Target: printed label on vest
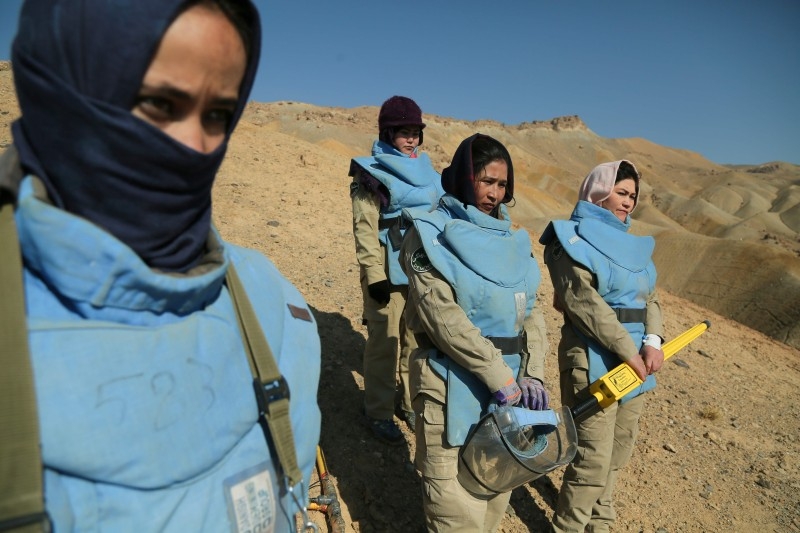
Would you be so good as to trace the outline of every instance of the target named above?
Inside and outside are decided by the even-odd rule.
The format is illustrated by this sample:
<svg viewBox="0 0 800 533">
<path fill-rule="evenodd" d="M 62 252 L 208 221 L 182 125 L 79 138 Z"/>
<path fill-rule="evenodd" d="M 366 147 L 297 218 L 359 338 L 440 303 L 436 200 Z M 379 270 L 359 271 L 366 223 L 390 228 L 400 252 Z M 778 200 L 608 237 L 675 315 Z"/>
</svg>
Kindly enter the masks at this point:
<svg viewBox="0 0 800 533">
<path fill-rule="evenodd" d="M 269 468 L 269 463 L 261 463 L 225 480 L 223 483 L 225 490 L 232 533 L 273 533 L 275 527 L 276 505 L 273 489 L 273 476 Z"/>
</svg>

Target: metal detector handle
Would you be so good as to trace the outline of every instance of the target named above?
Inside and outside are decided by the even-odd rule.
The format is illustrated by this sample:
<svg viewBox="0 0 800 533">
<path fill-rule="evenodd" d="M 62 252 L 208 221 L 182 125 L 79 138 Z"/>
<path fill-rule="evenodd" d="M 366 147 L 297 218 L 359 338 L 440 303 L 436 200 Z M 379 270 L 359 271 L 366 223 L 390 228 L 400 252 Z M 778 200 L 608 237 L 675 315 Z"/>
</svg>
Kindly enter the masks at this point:
<svg viewBox="0 0 800 533">
<path fill-rule="evenodd" d="M 627 363 L 622 363 L 594 382 L 588 388 L 591 396 L 573 407 L 571 411 L 574 420 L 579 421 L 589 416 L 601 408 L 607 407 L 618 401 L 630 392 L 639 387 L 643 382 Z M 688 329 L 662 346 L 665 360 L 672 356 L 698 337 L 712 325 L 706 320 Z"/>
</svg>

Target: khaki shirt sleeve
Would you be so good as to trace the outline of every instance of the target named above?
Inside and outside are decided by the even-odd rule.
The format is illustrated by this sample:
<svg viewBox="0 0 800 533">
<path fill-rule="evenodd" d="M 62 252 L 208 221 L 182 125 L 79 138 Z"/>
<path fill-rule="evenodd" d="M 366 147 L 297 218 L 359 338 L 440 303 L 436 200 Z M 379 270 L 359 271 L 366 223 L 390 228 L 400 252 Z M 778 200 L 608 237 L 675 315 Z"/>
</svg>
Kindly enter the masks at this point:
<svg viewBox="0 0 800 533">
<path fill-rule="evenodd" d="M 368 190 L 360 183 L 357 172 L 350 186 L 351 194 L 353 218 L 353 232 L 356 250 L 356 259 L 366 276 L 367 285 L 388 279 L 387 278 L 384 260 L 385 252 L 378 238 L 379 228 L 379 198 Z"/>
<path fill-rule="evenodd" d="M 527 342 L 528 354 L 527 361 L 523 361 L 523 365 L 521 369 L 521 377 L 532 377 L 538 379 L 544 383 L 544 363 L 549 350 L 549 343 L 547 339 L 546 329 L 544 315 L 539 305 L 539 301 L 537 298 L 537 304 L 525 322 L 525 329 L 527 333 Z"/>
<path fill-rule="evenodd" d="M 654 290 L 649 296 L 646 306 L 646 313 L 645 334 L 654 334 L 659 336 L 664 341 L 663 317 L 657 290 Z"/>
<path fill-rule="evenodd" d="M 507 383 L 509 379 L 516 379 L 511 369 L 504 361 L 501 353 L 491 342 L 481 335 L 480 331 L 469 319 L 456 302 L 453 289 L 434 267 L 414 269 L 411 262 L 412 255 L 422 247 L 419 235 L 415 228 L 410 228 L 406 234 L 401 251 L 402 266 L 409 279 L 406 316 L 407 324 L 414 332 L 426 334 L 434 346 L 464 368 L 476 375 L 492 392 L 497 391 Z"/>
<path fill-rule="evenodd" d="M 555 240 L 546 246 L 544 259 L 549 271 L 554 288 L 557 306 L 563 311 L 568 319 L 581 333 L 597 342 L 606 349 L 618 355 L 624 362 L 638 355 L 638 351 L 629 333 L 618 320 L 613 310 L 602 298 L 597 291 L 593 274 L 587 269 L 573 260 L 566 252 L 554 253 L 554 249 L 562 246 Z"/>
</svg>

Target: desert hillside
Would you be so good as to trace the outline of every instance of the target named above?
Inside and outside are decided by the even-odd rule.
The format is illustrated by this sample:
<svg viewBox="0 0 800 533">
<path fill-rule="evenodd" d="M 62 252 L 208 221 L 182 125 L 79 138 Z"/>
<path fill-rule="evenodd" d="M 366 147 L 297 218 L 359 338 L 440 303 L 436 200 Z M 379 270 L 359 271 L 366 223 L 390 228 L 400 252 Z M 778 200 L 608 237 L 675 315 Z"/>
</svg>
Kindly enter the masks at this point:
<svg viewBox="0 0 800 533">
<path fill-rule="evenodd" d="M 694 153 L 660 146 L 643 139 L 606 139 L 595 134 L 576 115 L 510 126 L 490 121 L 469 122 L 427 114 L 423 149 L 430 155 L 437 170 L 445 167 L 459 142 L 476 131 L 490 135 L 507 145 L 512 156 L 516 174 L 514 221 L 535 232 L 540 232 L 551 218 L 568 216 L 575 202 L 578 185 L 591 168 L 601 162 L 625 158 L 632 160 L 643 173 L 642 200 L 634 215 L 634 231 L 656 236 L 657 244 L 655 260 L 659 270 L 659 284 L 666 289 L 798 348 L 800 343 L 800 166 L 779 162 L 737 167 L 718 165 Z M 377 107 L 345 108 L 321 108 L 301 103 L 283 102 L 267 104 L 252 103 L 244 121 L 265 130 L 282 133 L 314 145 L 342 162 L 330 169 L 320 168 L 320 173 L 339 177 L 349 158 L 363 154 L 375 137 Z"/>
<path fill-rule="evenodd" d="M 548 218 L 569 215 L 578 183 L 594 163 L 627 157 L 639 164 L 647 184 L 635 231 L 655 235 L 666 332 L 669 338 L 706 319 L 712 328 L 663 366 L 657 387 L 650 395 L 633 458 L 619 478 L 617 495 L 618 531 L 639 533 L 800 532 L 800 357 L 798 332 L 800 168 L 782 162 L 738 168 L 717 165 L 689 152 L 662 147 L 641 139 L 607 139 L 597 136 L 576 116 L 510 126 L 489 122 L 469 122 L 428 115 L 424 147 L 440 170 L 461 139 L 477 131 L 496 136 L 510 147 L 516 168 L 518 199 L 511 216 L 536 239 Z M 347 532 L 421 532 L 422 526 L 419 478 L 413 467 L 414 438 L 404 427 L 407 446 L 390 449 L 374 440 L 358 422 L 363 393 L 361 366 L 365 329 L 361 324 L 361 297 L 353 245 L 347 171 L 350 157 L 366 154 L 375 135 L 377 107 L 340 109 L 285 102 L 251 104 L 233 139 L 214 192 L 214 220 L 226 240 L 263 251 L 304 294 L 316 318 L 322 343 L 322 377 L 318 398 L 323 414 L 321 445 L 338 490 Z M 562 471 L 558 470 L 515 490 L 500 531 L 514 533 L 545 531 L 552 515 Z M 554 351 L 562 318 L 548 305 L 553 296 L 545 268 L 539 298 L 544 308 L 551 348 L 546 365 L 546 382 L 558 404 L 558 370 Z M 0 62 L 0 150 L 11 144 L 10 122 L 19 115 L 8 65 Z M 326 531 L 322 514 L 311 516 Z"/>
<path fill-rule="evenodd" d="M 624 158 L 632 160 L 643 174 L 642 197 L 634 217 L 633 231 L 656 236 L 657 244 L 655 257 L 661 287 L 790 345 L 800 348 L 800 166 L 777 161 L 750 166 L 723 166 L 707 160 L 693 152 L 664 147 L 642 139 L 610 139 L 597 136 L 577 115 L 510 126 L 491 121 L 470 122 L 427 114 L 424 147 L 438 171 L 446 166 L 459 141 L 478 131 L 495 137 L 507 146 L 513 158 L 516 178 L 515 222 L 538 234 L 552 218 L 568 216 L 575 202 L 577 187 L 588 171 L 600 162 Z M 377 107 L 325 108 L 294 102 L 250 103 L 239 128 L 285 135 L 313 146 L 331 158 L 332 165 L 318 168 L 319 173 L 332 179 L 340 179 L 349 159 L 365 153 L 375 136 Z M 8 62 L 0 62 L 0 112 L 7 121 L 18 113 Z M 0 131 L 0 148 L 12 143 L 9 130 Z"/>
</svg>

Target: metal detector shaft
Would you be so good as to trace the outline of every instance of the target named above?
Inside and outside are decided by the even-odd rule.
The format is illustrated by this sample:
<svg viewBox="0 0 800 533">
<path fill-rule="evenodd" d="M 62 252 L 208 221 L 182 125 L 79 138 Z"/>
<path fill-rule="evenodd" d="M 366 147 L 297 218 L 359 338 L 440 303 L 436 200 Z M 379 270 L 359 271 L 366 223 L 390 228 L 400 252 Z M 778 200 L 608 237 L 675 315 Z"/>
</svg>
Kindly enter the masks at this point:
<svg viewBox="0 0 800 533">
<path fill-rule="evenodd" d="M 629 365 L 622 363 L 594 382 L 589 387 L 590 397 L 573 407 L 571 411 L 574 420 L 578 421 L 589 416 L 598 410 L 605 408 L 618 401 L 627 394 L 640 386 L 643 382 Z M 711 323 L 707 320 L 685 331 L 678 336 L 662 346 L 665 360 L 672 356 L 698 337 L 710 327 Z"/>
<path fill-rule="evenodd" d="M 318 477 L 321 485 L 322 492 L 326 502 L 324 508 L 330 528 L 331 533 L 345 533 L 345 524 L 342 516 L 340 503 L 338 499 L 338 494 L 333 481 L 328 474 L 327 464 L 320 446 L 317 446 L 317 455 L 316 464 Z M 323 510 L 321 504 L 319 510 Z"/>
</svg>

